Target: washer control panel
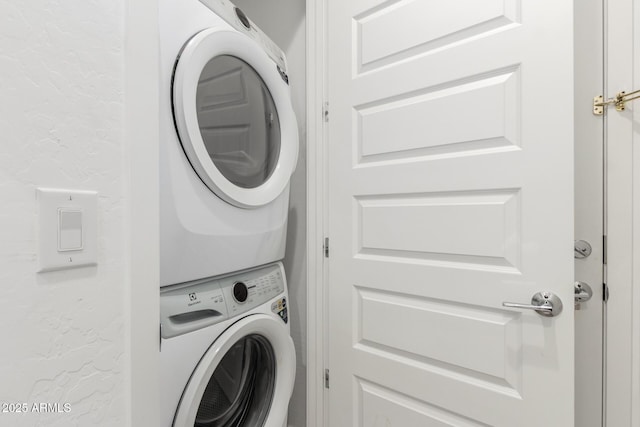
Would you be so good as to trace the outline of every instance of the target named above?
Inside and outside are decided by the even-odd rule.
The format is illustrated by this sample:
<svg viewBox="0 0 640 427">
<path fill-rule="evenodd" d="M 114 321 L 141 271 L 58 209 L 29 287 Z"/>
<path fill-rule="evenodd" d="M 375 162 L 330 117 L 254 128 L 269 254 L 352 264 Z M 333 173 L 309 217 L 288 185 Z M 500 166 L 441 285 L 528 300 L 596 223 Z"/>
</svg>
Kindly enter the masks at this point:
<svg viewBox="0 0 640 427">
<path fill-rule="evenodd" d="M 246 312 L 275 298 L 285 291 L 285 279 L 283 266 L 280 262 L 270 265 L 227 276 L 199 280 L 161 288 L 160 302 L 161 334 L 163 338 L 169 338 L 200 329 L 223 321 Z M 286 301 L 284 297 L 278 300 L 269 308 L 278 315 L 287 323 L 287 316 Z"/>
<path fill-rule="evenodd" d="M 281 263 L 276 264 L 245 272 L 240 274 L 220 279 L 221 286 L 222 290 L 226 297 L 229 316 L 232 317 L 241 314 L 254 308 L 274 298 L 284 292 L 284 275 Z"/>
</svg>

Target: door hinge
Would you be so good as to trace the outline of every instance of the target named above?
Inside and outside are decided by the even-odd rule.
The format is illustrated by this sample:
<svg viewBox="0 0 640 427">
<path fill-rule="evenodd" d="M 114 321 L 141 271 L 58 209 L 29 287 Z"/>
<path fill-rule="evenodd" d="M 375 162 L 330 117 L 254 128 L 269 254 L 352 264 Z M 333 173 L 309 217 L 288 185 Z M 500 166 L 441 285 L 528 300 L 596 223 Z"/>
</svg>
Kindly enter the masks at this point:
<svg viewBox="0 0 640 427">
<path fill-rule="evenodd" d="M 325 258 L 329 258 L 329 238 L 327 237 L 325 237 L 323 245 L 323 250 Z"/>
<path fill-rule="evenodd" d="M 327 389 L 331 388 L 330 387 L 330 376 L 329 369 L 325 369 L 324 374 L 324 387 Z"/>
<path fill-rule="evenodd" d="M 329 104 L 328 102 L 324 102 L 323 107 L 323 116 L 324 122 L 328 122 L 329 120 Z"/>
<path fill-rule="evenodd" d="M 603 260 L 602 279 L 603 283 L 602 294 L 602 298 L 605 303 L 608 302 L 609 296 L 609 289 L 607 284 L 608 278 L 607 254 L 608 250 L 608 240 L 606 235 L 603 235 Z"/>
<path fill-rule="evenodd" d="M 161 353 L 162 339 L 162 323 L 160 323 L 159 326 L 159 350 Z"/>
</svg>

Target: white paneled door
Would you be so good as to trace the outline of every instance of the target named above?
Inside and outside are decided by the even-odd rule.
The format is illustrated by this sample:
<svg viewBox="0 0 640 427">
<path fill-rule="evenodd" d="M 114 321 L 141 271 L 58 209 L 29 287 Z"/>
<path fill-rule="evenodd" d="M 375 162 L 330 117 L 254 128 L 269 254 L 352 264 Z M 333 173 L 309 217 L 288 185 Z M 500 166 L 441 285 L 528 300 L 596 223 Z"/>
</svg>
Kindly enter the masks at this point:
<svg viewBox="0 0 640 427">
<path fill-rule="evenodd" d="M 328 185 L 329 273 L 329 426 L 404 427 L 442 426 L 569 427 L 574 426 L 573 187 L 573 69 L 572 0 L 327 0 Z M 556 317 L 545 317 L 532 310 L 503 307 L 503 301 L 530 304 L 533 294 L 550 291 L 561 299 L 565 309 Z"/>
</svg>

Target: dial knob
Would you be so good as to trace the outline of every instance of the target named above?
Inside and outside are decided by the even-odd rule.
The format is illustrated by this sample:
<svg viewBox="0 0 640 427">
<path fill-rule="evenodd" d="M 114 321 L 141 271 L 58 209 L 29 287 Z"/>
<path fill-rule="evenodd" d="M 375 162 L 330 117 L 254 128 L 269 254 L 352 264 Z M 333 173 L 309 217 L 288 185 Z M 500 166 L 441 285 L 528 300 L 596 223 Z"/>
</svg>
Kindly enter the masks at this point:
<svg viewBox="0 0 640 427">
<path fill-rule="evenodd" d="M 249 20 L 242 10 L 236 7 L 235 10 L 236 14 L 242 25 L 248 29 L 250 29 L 251 25 Z"/>
<path fill-rule="evenodd" d="M 238 303 L 242 303 L 246 302 L 248 295 L 248 289 L 245 283 L 240 281 L 233 284 L 233 294 L 234 298 Z"/>
</svg>

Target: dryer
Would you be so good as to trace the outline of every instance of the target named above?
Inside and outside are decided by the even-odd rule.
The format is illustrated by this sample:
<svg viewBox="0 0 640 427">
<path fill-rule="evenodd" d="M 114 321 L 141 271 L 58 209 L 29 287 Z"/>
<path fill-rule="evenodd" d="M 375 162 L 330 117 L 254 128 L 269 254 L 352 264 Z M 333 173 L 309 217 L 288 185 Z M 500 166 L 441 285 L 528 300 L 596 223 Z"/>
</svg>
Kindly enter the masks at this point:
<svg viewBox="0 0 640 427">
<path fill-rule="evenodd" d="M 290 335 L 287 304 L 288 300 L 287 287 L 283 268 L 281 262 L 236 274 L 166 287 L 161 290 L 161 427 L 285 427 L 289 402 L 293 388 L 296 365 L 294 345 Z"/>
<path fill-rule="evenodd" d="M 160 150 L 160 249 L 161 260 L 160 287 L 241 270 L 279 260 L 284 257 L 289 195 L 289 181 L 296 165 L 298 153 L 298 132 L 296 118 L 292 107 L 285 55 L 253 22 L 227 0 L 160 0 L 161 115 Z"/>
</svg>

